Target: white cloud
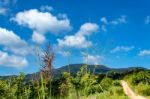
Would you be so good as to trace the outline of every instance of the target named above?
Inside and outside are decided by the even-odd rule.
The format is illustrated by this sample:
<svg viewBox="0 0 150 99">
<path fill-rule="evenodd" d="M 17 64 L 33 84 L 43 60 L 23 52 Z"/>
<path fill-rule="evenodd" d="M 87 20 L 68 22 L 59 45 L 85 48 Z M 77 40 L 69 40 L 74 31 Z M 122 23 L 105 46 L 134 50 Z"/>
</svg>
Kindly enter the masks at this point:
<svg viewBox="0 0 150 99">
<path fill-rule="evenodd" d="M 145 20 L 145 24 L 149 24 L 150 22 L 150 16 L 146 16 Z"/>
<path fill-rule="evenodd" d="M 85 40 L 87 39 L 83 36 L 75 35 L 71 35 L 73 36 L 65 36 L 64 39 L 60 40 L 62 39 L 57 39 L 58 43 L 59 46 L 62 47 L 66 46 L 69 47 L 82 48 L 86 48 L 92 45 L 92 42 Z"/>
<path fill-rule="evenodd" d="M 93 33 L 98 31 L 99 27 L 97 24 L 93 23 L 87 23 L 83 24 L 80 28 L 80 29 L 77 34 L 78 35 L 84 35 L 82 36 L 91 35 Z"/>
<path fill-rule="evenodd" d="M 134 46 L 119 46 L 115 47 L 115 48 L 111 50 L 111 53 L 122 52 L 128 52 L 134 49 Z"/>
<path fill-rule="evenodd" d="M 57 33 L 70 31 L 71 29 L 70 20 L 67 18 L 66 17 L 64 18 L 59 19 L 57 16 L 53 16 L 50 12 L 41 12 L 36 9 L 32 9 L 30 10 L 17 13 L 17 15 L 15 17 L 10 20 L 12 20 L 18 23 L 19 25 L 26 26 L 30 28 L 34 31 L 36 31 L 36 32 L 44 35 L 44 34 L 48 32 L 53 33 L 57 34 L 55 33 Z M 37 42 L 41 41 L 40 40 L 39 41 L 37 37 L 36 40 L 38 40 Z M 33 37 L 35 37 L 34 35 Z M 35 41 L 34 39 L 33 41 Z"/>
<path fill-rule="evenodd" d="M 102 61 L 103 57 L 98 55 L 92 55 L 84 53 L 81 53 L 84 55 L 83 60 L 84 63 L 93 64 L 97 65 Z"/>
<path fill-rule="evenodd" d="M 46 41 L 46 39 L 44 35 L 36 32 L 34 31 L 32 36 L 32 40 L 37 43 L 40 44 Z"/>
<path fill-rule="evenodd" d="M 72 54 L 68 51 L 64 51 L 60 50 L 59 52 L 58 50 L 58 54 L 61 54 L 62 56 L 67 57 L 71 55 Z"/>
<path fill-rule="evenodd" d="M 108 20 L 106 17 L 102 17 L 100 20 L 102 23 L 101 27 L 102 31 L 107 32 L 108 25 L 109 27 L 110 25 L 113 26 L 117 26 L 118 25 L 127 23 L 127 20 L 125 15 L 123 15 L 118 18 L 112 20 Z"/>
<path fill-rule="evenodd" d="M 6 30 L 8 29 L 2 28 L 0 26 L 0 44 L 4 45 L 5 46 L 10 46 L 8 47 L 15 46 L 16 47 L 22 45 L 26 45 L 26 42 L 23 40 L 12 31 Z"/>
<path fill-rule="evenodd" d="M 42 6 L 40 8 L 41 11 L 52 11 L 53 9 L 53 7 L 46 5 Z"/>
<path fill-rule="evenodd" d="M 31 46 L 27 45 L 27 46 L 13 47 L 7 47 L 5 46 L 3 50 L 6 51 L 10 51 L 17 55 L 26 56 L 26 55 L 33 54 L 34 50 L 34 46 Z"/>
<path fill-rule="evenodd" d="M 29 46 L 27 42 L 23 40 L 17 35 L 14 32 L 1 27 L 0 28 L 0 43 L 1 47 L 0 54 L 0 66 L 12 67 L 17 68 L 22 68 L 28 65 L 28 62 L 26 58 L 26 55 L 32 54 L 33 52 L 33 46 Z"/>
<path fill-rule="evenodd" d="M 150 50 L 144 50 L 140 51 L 138 55 L 141 56 L 150 56 Z"/>
<path fill-rule="evenodd" d="M 117 19 L 110 21 L 110 24 L 115 25 L 117 25 L 127 23 L 126 16 L 122 16 Z"/>
<path fill-rule="evenodd" d="M 10 55 L 6 52 L 0 51 L 0 65 L 2 66 L 13 67 L 18 68 L 22 68 L 28 65 L 28 63 L 26 59 L 22 57 L 14 55 Z"/>
<path fill-rule="evenodd" d="M 12 31 L 8 30 L 4 28 L 1 28 L 0 26 L 0 45 L 3 45 L 4 48 L 2 48 L 6 51 L 10 51 L 16 54 L 21 55 L 26 55 L 32 52 L 31 49 L 32 51 L 32 47 L 29 46 L 26 41 L 23 40 L 17 35 Z"/>
<path fill-rule="evenodd" d="M 91 35 L 93 33 L 97 32 L 99 28 L 99 26 L 97 24 L 93 23 L 86 23 L 81 26 L 79 31 L 73 35 L 68 35 L 70 36 L 67 35 L 63 38 L 65 39 L 57 39 L 58 43 L 58 45 L 62 47 L 66 46 L 69 47 L 82 48 L 86 48 L 91 46 L 92 44 L 92 42 L 87 40 L 86 37 L 87 36 Z"/>
</svg>

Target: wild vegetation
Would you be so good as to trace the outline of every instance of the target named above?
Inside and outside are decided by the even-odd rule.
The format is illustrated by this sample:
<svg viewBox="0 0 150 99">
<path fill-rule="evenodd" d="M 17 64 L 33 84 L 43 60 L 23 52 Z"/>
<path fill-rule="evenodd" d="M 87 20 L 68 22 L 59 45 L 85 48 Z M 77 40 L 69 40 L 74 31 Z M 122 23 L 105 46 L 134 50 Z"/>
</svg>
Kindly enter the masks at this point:
<svg viewBox="0 0 150 99">
<path fill-rule="evenodd" d="M 131 74 L 128 74 L 125 78 L 127 82 L 128 80 L 128 82 L 132 88 L 132 90 L 133 88 L 135 92 L 141 95 L 145 96 L 149 99 L 150 99 L 150 71 L 138 71 L 140 72 L 135 72 Z"/>
<path fill-rule="evenodd" d="M 135 91 L 136 92 L 147 97 L 150 96 L 150 71 L 146 70 L 138 69 L 133 69 L 132 71 L 118 72 L 114 71 L 110 71 L 104 74 L 98 74 L 93 71 L 88 70 L 86 64 L 82 66 L 78 72 L 74 75 L 71 74 L 68 66 L 68 72 L 62 72 L 62 74 L 61 75 L 56 77 L 53 73 L 53 67 L 52 63 L 55 57 L 51 47 L 47 46 L 42 55 L 38 55 L 38 61 L 40 65 L 41 69 L 40 67 L 39 73 L 35 73 L 32 77 L 32 79 L 25 79 L 25 74 L 21 72 L 19 76 L 13 76 L 7 79 L 1 79 L 0 82 L 0 99 L 53 99 L 94 99 L 92 98 L 101 99 L 128 99 L 128 97 L 124 94 L 123 89 L 120 83 L 120 80 L 125 79 L 132 87 Z"/>
</svg>

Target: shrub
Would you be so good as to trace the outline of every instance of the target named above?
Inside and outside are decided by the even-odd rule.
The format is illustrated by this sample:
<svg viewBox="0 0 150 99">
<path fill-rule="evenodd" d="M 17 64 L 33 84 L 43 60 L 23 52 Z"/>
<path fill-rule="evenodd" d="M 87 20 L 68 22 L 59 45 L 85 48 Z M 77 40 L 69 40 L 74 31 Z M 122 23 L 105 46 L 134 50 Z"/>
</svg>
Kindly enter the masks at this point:
<svg viewBox="0 0 150 99">
<path fill-rule="evenodd" d="M 146 72 L 140 72 L 138 73 L 133 75 L 132 78 L 132 84 L 135 85 L 139 84 L 140 83 L 146 84 L 150 84 L 150 78 Z"/>
<path fill-rule="evenodd" d="M 108 90 L 108 89 L 112 84 L 113 83 L 112 79 L 106 77 L 100 82 L 102 83 L 100 83 L 102 87 L 104 90 Z"/>
<path fill-rule="evenodd" d="M 114 82 L 113 80 L 113 85 L 116 86 L 121 86 L 120 81 L 119 80 L 115 80 Z"/>
</svg>

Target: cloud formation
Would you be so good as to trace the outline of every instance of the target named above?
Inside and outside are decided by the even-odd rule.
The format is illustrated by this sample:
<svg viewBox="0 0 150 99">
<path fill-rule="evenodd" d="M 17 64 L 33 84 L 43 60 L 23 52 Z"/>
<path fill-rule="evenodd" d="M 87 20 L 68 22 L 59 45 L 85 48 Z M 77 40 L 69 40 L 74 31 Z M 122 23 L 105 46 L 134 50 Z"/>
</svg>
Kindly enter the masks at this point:
<svg viewBox="0 0 150 99">
<path fill-rule="evenodd" d="M 102 61 L 103 57 L 99 55 L 95 55 L 87 54 L 83 52 L 82 51 L 82 55 L 85 57 L 83 57 L 83 61 L 84 63 L 93 64 L 97 65 Z"/>
<path fill-rule="evenodd" d="M 109 25 L 113 26 L 117 26 L 118 25 L 127 23 L 127 20 L 125 15 L 123 15 L 118 18 L 112 20 L 108 20 L 106 17 L 102 17 L 100 20 L 102 24 L 101 29 L 103 30 L 101 31 L 107 32 L 107 28 Z"/>
<path fill-rule="evenodd" d="M 111 53 L 122 52 L 128 52 L 134 49 L 134 46 L 119 46 L 115 47 L 115 48 L 111 50 Z"/>
<path fill-rule="evenodd" d="M 122 15 L 122 16 L 114 20 L 110 21 L 110 24 L 115 25 L 117 25 L 127 23 L 126 16 Z"/>
<path fill-rule="evenodd" d="M 12 47 L 16 46 L 15 47 L 23 45 L 24 45 L 28 44 L 18 36 L 12 31 L 6 30 L 8 29 L 2 28 L 0 26 L 0 44 L 6 46 L 10 47 L 14 46 Z"/>
<path fill-rule="evenodd" d="M 33 31 L 32 38 L 33 41 L 39 44 L 40 44 L 46 41 L 46 39 L 44 35 L 39 33 L 35 31 Z"/>
<path fill-rule="evenodd" d="M 28 61 L 26 60 L 27 59 L 19 56 L 14 55 L 10 55 L 6 52 L 0 51 L 0 66 L 14 67 L 17 68 L 22 68 L 28 65 Z"/>
<path fill-rule="evenodd" d="M 150 56 L 150 50 L 143 50 L 139 52 L 138 56 Z"/>
<path fill-rule="evenodd" d="M 28 62 L 26 58 L 26 55 L 28 55 L 32 53 L 33 51 L 33 46 L 30 45 L 29 47 L 28 43 L 24 40 L 22 39 L 12 31 L 10 30 L 8 30 L 4 28 L 0 27 L 0 44 L 1 48 L 0 53 L 0 65 L 2 66 L 6 66 L 20 68 L 27 66 Z"/>
<path fill-rule="evenodd" d="M 29 10 L 17 13 L 15 17 L 10 20 L 12 20 L 16 22 L 20 25 L 28 27 L 33 30 L 33 35 L 35 36 L 32 36 L 33 41 L 38 42 L 36 43 L 40 43 L 44 42 L 45 38 L 44 40 L 44 34 L 48 32 L 56 34 L 59 33 L 66 32 L 71 30 L 70 20 L 67 17 L 63 18 L 58 18 L 58 17 L 53 15 L 49 12 L 41 12 L 36 9 L 31 9 Z M 41 36 L 42 38 L 39 37 Z M 36 39 L 34 38 L 37 37 Z"/>
<path fill-rule="evenodd" d="M 93 33 L 97 32 L 99 30 L 99 26 L 97 24 L 93 23 L 86 23 L 81 26 L 79 31 L 73 35 L 67 35 L 63 38 L 65 39 L 57 39 L 58 43 L 59 46 L 62 47 L 66 47 L 64 46 L 69 47 L 82 48 L 86 48 L 91 46 L 92 44 L 92 42 L 87 40 L 87 39 L 85 38 Z"/>
<path fill-rule="evenodd" d="M 0 45 L 4 46 L 3 47 L 3 50 L 8 51 L 10 51 L 14 53 L 14 54 L 21 55 L 26 55 L 32 52 L 32 46 L 29 46 L 26 41 L 22 39 L 12 31 L 8 30 L 4 28 L 1 28 L 0 26 Z"/>
</svg>

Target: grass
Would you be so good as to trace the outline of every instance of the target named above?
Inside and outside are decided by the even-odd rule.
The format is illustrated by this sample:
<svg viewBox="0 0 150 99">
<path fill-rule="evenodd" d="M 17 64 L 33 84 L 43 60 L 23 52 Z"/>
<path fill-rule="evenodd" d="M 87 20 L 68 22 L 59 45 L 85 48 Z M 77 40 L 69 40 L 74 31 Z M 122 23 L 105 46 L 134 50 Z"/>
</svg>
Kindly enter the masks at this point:
<svg viewBox="0 0 150 99">
<path fill-rule="evenodd" d="M 109 99 L 107 98 L 112 99 L 129 99 L 123 92 L 123 91 L 122 87 L 118 86 L 113 86 L 109 88 L 108 91 L 105 91 L 101 93 L 98 93 L 94 95 L 89 96 L 88 99 Z"/>
<path fill-rule="evenodd" d="M 129 85 L 133 90 L 136 94 L 146 97 L 148 99 L 150 99 L 150 85 L 139 83 L 141 84 L 135 85 L 131 85 L 129 82 Z"/>
<path fill-rule="evenodd" d="M 143 71 L 141 72 L 140 72 L 132 74 L 126 76 L 125 79 L 128 83 L 129 85 L 133 90 L 136 94 L 146 97 L 148 99 L 150 99 L 150 75 L 149 71 L 144 71 L 146 72 Z"/>
</svg>

